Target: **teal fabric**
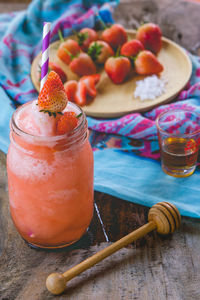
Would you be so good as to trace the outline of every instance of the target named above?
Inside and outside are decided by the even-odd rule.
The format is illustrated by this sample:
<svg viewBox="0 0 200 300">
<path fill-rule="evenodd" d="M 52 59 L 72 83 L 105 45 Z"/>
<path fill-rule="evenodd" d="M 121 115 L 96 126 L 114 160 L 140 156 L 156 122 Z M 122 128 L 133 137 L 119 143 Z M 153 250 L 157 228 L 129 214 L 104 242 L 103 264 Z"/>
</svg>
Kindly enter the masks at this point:
<svg viewBox="0 0 200 300">
<path fill-rule="evenodd" d="M 166 175 L 161 169 L 160 162 L 152 159 L 137 156 L 132 152 L 121 152 L 121 150 L 111 149 L 107 148 L 102 151 L 95 151 L 94 155 L 95 167 L 95 190 L 115 196 L 131 202 L 147 206 L 151 206 L 157 202 L 166 201 L 170 202 L 176 205 L 182 215 L 191 217 L 200 218 L 200 175 L 198 170 L 192 176 L 185 178 L 177 178 Z"/>
</svg>

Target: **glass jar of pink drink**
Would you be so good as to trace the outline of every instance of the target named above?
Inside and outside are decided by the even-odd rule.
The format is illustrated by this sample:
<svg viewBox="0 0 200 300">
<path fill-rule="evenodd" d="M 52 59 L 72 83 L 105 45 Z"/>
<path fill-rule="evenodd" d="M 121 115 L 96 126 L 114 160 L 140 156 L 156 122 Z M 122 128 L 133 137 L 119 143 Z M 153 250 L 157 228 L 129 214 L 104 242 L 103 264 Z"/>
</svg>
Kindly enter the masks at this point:
<svg viewBox="0 0 200 300">
<path fill-rule="evenodd" d="M 37 106 L 36 101 L 32 101 L 18 108 L 13 115 L 11 122 L 10 145 L 7 158 L 7 163 L 9 194 L 10 210 L 13 221 L 19 233 L 28 243 L 34 247 L 45 248 L 59 248 L 67 246 L 78 240 L 86 231 L 90 223 L 93 213 L 93 156 L 91 147 L 88 140 L 88 133 L 86 117 L 80 108 L 69 101 L 66 110 L 73 111 L 78 115 L 82 113 L 80 117 L 76 128 L 66 134 L 60 135 L 55 134 L 55 117 L 39 112 Z"/>
</svg>

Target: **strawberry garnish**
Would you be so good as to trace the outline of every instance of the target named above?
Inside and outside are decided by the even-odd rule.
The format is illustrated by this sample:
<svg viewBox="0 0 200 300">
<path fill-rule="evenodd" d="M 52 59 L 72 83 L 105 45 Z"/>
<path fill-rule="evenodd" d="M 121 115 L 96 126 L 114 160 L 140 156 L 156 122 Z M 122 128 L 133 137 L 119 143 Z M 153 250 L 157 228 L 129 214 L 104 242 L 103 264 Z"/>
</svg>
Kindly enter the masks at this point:
<svg viewBox="0 0 200 300">
<path fill-rule="evenodd" d="M 78 122 L 78 117 L 77 117 L 75 112 L 65 112 L 59 119 L 57 123 L 57 134 L 60 135 L 67 133 L 71 131 L 77 126 Z"/>
<path fill-rule="evenodd" d="M 56 72 L 52 71 L 51 71 L 48 76 L 46 81 L 38 97 L 38 105 L 40 109 L 41 112 L 47 112 L 50 116 L 53 115 L 55 116 L 56 113 L 61 113 L 64 108 L 66 107 L 67 103 L 67 97 L 65 92 L 64 87 L 59 76 Z"/>
</svg>

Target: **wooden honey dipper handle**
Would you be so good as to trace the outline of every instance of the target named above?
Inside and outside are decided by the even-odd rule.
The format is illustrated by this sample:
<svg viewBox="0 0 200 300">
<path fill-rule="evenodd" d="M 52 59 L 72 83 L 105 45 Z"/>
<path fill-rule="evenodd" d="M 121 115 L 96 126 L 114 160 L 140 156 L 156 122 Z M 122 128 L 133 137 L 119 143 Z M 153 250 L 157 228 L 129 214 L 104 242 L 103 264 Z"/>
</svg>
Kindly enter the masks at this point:
<svg viewBox="0 0 200 300">
<path fill-rule="evenodd" d="M 162 234 L 166 234 L 171 233 L 180 226 L 181 218 L 177 208 L 173 205 L 169 203 L 165 202 L 161 202 L 156 204 L 150 209 L 148 217 L 149 222 L 138 229 L 134 231 L 102 250 L 70 269 L 62 274 L 58 273 L 53 273 L 48 276 L 46 282 L 47 289 L 53 294 L 57 295 L 61 293 L 65 290 L 67 282 L 84 271 L 120 249 L 135 241 L 155 229 Z"/>
</svg>

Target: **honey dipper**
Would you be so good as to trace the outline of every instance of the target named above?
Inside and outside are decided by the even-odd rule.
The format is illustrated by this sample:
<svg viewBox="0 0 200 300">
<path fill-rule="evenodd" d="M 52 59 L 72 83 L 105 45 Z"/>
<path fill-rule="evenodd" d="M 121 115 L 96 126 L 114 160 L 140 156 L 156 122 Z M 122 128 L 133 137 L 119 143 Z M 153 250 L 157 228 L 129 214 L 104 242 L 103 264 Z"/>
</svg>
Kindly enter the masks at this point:
<svg viewBox="0 0 200 300">
<path fill-rule="evenodd" d="M 87 269 L 91 267 L 125 246 L 142 237 L 148 233 L 156 229 L 158 233 L 162 234 L 166 234 L 173 233 L 180 225 L 181 221 L 181 217 L 177 208 L 173 204 L 166 202 L 161 202 L 156 204 L 149 210 L 148 219 L 148 223 L 142 226 L 109 246 L 103 249 L 67 271 L 62 274 L 58 273 L 53 273 L 48 276 L 46 282 L 46 287 L 51 293 L 56 295 L 60 294 L 65 290 L 67 282 Z"/>
</svg>

